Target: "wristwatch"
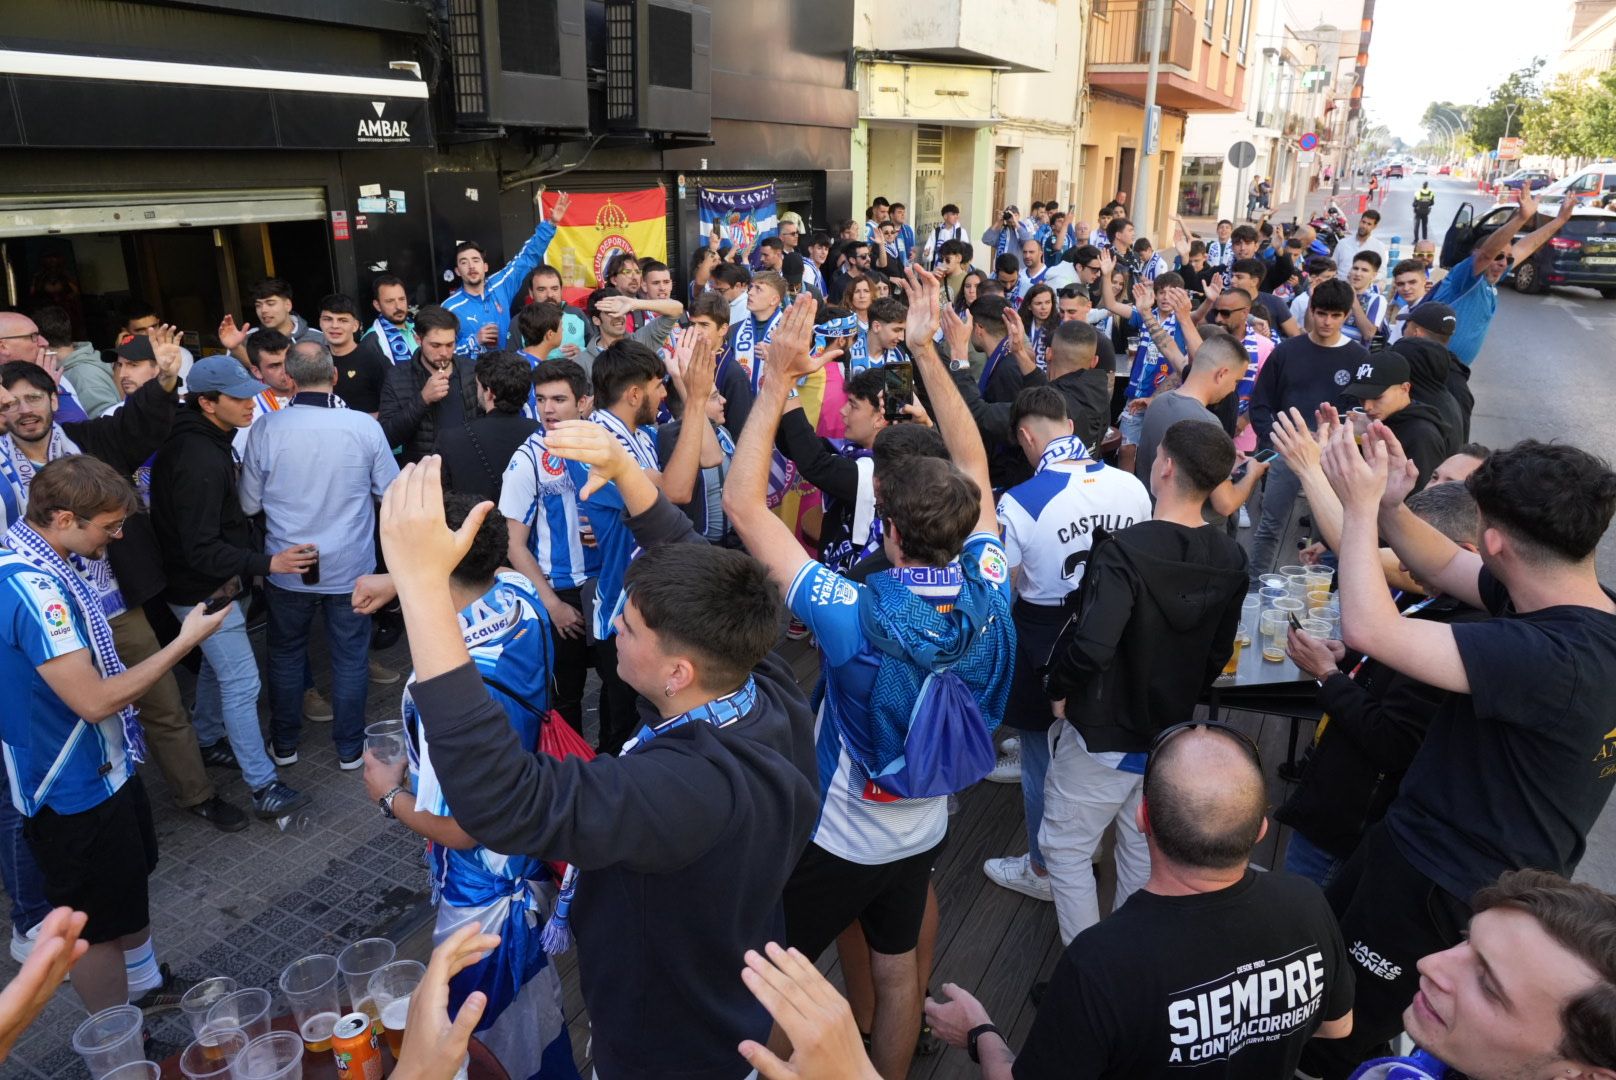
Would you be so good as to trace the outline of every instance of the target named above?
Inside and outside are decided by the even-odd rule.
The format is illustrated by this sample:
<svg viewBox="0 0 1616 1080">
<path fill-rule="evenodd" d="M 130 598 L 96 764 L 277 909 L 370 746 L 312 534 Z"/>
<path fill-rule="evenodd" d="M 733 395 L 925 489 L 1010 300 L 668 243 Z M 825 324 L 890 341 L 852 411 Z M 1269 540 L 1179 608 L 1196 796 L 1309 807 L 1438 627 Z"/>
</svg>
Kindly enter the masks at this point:
<svg viewBox="0 0 1616 1080">
<path fill-rule="evenodd" d="M 973 1063 L 980 1064 L 978 1041 L 982 1035 L 990 1033 L 996 1035 L 1003 1039 L 1002 1033 L 993 1023 L 985 1023 L 970 1030 L 967 1035 L 967 1052 L 970 1059 Z"/>
<path fill-rule="evenodd" d="M 392 806 L 395 796 L 405 789 L 400 785 L 391 789 L 377 800 L 382 813 L 387 819 L 397 819 Z"/>
</svg>

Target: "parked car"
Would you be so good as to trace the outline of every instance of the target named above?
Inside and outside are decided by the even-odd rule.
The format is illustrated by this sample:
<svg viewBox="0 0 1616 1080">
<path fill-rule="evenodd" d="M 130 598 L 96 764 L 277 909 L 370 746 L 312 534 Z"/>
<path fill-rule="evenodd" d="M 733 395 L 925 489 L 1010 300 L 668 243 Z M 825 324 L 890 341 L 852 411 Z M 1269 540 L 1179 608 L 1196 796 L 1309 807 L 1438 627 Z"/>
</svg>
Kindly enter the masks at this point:
<svg viewBox="0 0 1616 1080">
<path fill-rule="evenodd" d="M 1412 169 L 1413 175 L 1426 175 L 1429 171 L 1428 165 L 1424 163 L 1416 163 Z"/>
<path fill-rule="evenodd" d="M 1593 207 L 1579 207 L 1561 230 L 1528 259 L 1512 267 L 1507 277 L 1518 292 L 1530 294 L 1546 292 L 1553 285 L 1572 285 L 1593 288 L 1606 298 L 1616 298 L 1616 213 Z M 1513 204 L 1494 207 L 1477 219 L 1472 203 L 1461 203 L 1444 240 L 1440 257 L 1441 265 L 1450 268 L 1464 260 L 1479 243 L 1509 221 L 1517 209 Z M 1555 215 L 1541 211 L 1516 235 L 1516 239 L 1548 222 Z"/>
<path fill-rule="evenodd" d="M 1451 175 L 1451 167 L 1445 163 L 1438 170 L 1438 175 L 1446 176 Z"/>
<path fill-rule="evenodd" d="M 1571 197 L 1583 202 L 1589 202 L 1616 193 L 1616 163 L 1605 162 L 1592 165 L 1573 175 L 1555 182 L 1541 189 L 1538 196 L 1541 210 L 1549 214 L 1557 213 L 1563 198 Z"/>
<path fill-rule="evenodd" d="M 1538 169 L 1528 169 L 1522 168 L 1499 181 L 1499 186 L 1506 189 L 1519 190 L 1523 184 L 1529 184 L 1529 190 L 1536 192 L 1554 183 L 1556 178 L 1546 170 Z"/>
<path fill-rule="evenodd" d="M 1385 173 L 1386 178 L 1403 178 L 1405 174 L 1404 167 L 1400 162 L 1386 166 Z"/>
</svg>

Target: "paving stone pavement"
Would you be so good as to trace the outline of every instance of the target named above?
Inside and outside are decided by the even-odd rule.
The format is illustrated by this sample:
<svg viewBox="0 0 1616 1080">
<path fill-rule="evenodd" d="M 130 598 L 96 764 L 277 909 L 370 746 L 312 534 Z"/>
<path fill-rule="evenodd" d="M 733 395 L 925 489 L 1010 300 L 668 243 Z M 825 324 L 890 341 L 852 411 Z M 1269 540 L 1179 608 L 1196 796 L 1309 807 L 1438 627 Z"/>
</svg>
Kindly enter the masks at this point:
<svg viewBox="0 0 1616 1080">
<path fill-rule="evenodd" d="M 160 960 L 189 978 L 230 975 L 244 985 L 272 989 L 285 966 L 304 955 L 337 952 L 350 941 L 371 936 L 404 937 L 431 914 L 422 840 L 385 820 L 366 796 L 360 772 L 340 772 L 327 723 L 305 723 L 297 765 L 279 768 L 284 781 L 313 795 L 313 805 L 294 819 L 270 824 L 253 817 L 247 830 L 227 835 L 173 805 L 160 771 L 149 763 L 139 769 L 151 795 L 161 860 L 150 881 L 153 936 Z M 89 1073 L 71 1047 L 71 1033 L 87 1014 L 69 987 L 63 986 L 0 1069 L 6 1080 L 83 1080 Z M 178 1011 L 150 1019 L 147 1058 L 160 1061 L 182 1048 L 192 1036 Z M 402 680 L 388 687 L 370 683 L 366 712 L 370 721 L 398 716 Z M 221 796 L 250 812 L 250 796 L 237 770 L 209 769 Z M 403 675 L 410 669 L 406 642 L 370 656 Z M 317 687 L 327 693 L 331 681 L 318 630 L 311 653 Z M 0 948 L 0 984 L 15 974 L 18 965 Z M 0 903 L 0 942 L 10 931 L 6 905 Z M 193 678 L 177 668 L 185 698 L 190 701 Z M 262 630 L 252 636 L 262 662 Z M 261 718 L 267 726 L 267 706 L 261 700 Z"/>
</svg>

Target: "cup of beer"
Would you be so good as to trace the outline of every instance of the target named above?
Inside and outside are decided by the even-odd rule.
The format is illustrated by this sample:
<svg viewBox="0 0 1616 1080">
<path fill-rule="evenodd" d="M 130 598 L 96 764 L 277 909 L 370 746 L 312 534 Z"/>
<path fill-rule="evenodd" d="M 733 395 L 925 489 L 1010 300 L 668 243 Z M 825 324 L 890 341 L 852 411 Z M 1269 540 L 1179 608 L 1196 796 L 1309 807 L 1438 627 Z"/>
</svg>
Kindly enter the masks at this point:
<svg viewBox="0 0 1616 1080">
<path fill-rule="evenodd" d="M 290 1006 L 303 1041 L 311 1054 L 329 1050 L 331 1034 L 340 1016 L 339 983 L 340 970 L 336 956 L 317 954 L 292 962 L 280 976 L 279 985 Z"/>
<path fill-rule="evenodd" d="M 384 764 L 393 764 L 406 758 L 406 748 L 404 722 L 398 719 L 389 719 L 370 724 L 365 727 L 365 748 Z M 357 983 L 351 980 L 347 983 L 351 994 L 359 986 L 368 981 L 370 972 L 366 972 L 364 980 Z M 394 955 L 390 952 L 382 963 L 390 962 Z M 385 939 L 366 939 L 373 942 Z"/>
<path fill-rule="evenodd" d="M 425 974 L 425 965 L 416 961 L 393 961 L 379 970 L 371 977 L 368 988 L 370 998 L 380 1010 L 383 1032 L 389 1049 L 396 1060 L 401 1051 L 411 997 Z"/>
<path fill-rule="evenodd" d="M 249 988 L 232 992 L 219 1000 L 208 1012 L 204 1029 L 240 1029 L 246 1033 L 249 1040 L 269 1033 L 272 998 L 269 991 L 259 988 Z"/>
<path fill-rule="evenodd" d="M 181 1052 L 179 1064 L 181 1071 L 188 1080 L 228 1080 L 233 1061 L 246 1046 L 248 1039 L 244 1032 L 235 1028 L 207 1028 Z"/>
<path fill-rule="evenodd" d="M 369 996 L 368 985 L 373 974 L 394 960 L 397 947 L 387 938 L 369 938 L 352 943 L 338 954 L 338 964 L 353 1010 L 370 1016 L 376 1031 L 380 1032 L 380 1011 Z M 366 747 L 376 753 L 371 743 L 371 729 L 386 724 L 398 724 L 400 733 L 399 755 L 402 756 L 402 721 L 384 721 L 366 728 Z"/>
<path fill-rule="evenodd" d="M 190 1025 L 194 1036 L 200 1039 L 206 1026 L 207 1016 L 212 1007 L 229 994 L 241 989 L 234 978 L 219 976 L 206 979 L 198 983 L 185 993 L 180 1000 L 180 1009 Z"/>
<path fill-rule="evenodd" d="M 302 1080 L 303 1074 L 304 1042 L 298 1035 L 291 1032 L 276 1031 L 251 1040 L 237 1056 L 232 1066 L 233 1080 Z"/>
<path fill-rule="evenodd" d="M 1256 594 L 1246 595 L 1243 601 L 1239 625 L 1236 635 L 1236 643 L 1243 646 L 1250 646 L 1253 640 L 1252 634 L 1256 631 L 1257 618 L 1262 606 L 1262 598 Z"/>
<path fill-rule="evenodd" d="M 1262 656 L 1264 661 L 1277 662 L 1284 661 L 1288 623 L 1286 611 L 1269 610 L 1261 613 L 1260 620 L 1260 632 Z"/>
<path fill-rule="evenodd" d="M 1224 666 L 1221 674 L 1221 678 L 1232 678 L 1237 675 L 1243 643 L 1238 634 L 1232 643 L 1230 656 Z"/>
</svg>

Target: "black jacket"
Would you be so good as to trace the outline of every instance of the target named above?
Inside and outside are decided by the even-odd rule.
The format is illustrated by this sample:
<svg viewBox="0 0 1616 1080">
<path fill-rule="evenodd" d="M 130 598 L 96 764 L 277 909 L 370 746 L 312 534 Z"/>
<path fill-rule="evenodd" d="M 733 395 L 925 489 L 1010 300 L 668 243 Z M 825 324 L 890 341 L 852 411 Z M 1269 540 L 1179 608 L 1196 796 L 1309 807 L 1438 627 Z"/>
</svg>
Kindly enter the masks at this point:
<svg viewBox="0 0 1616 1080">
<path fill-rule="evenodd" d="M 824 497 L 819 535 L 821 560 L 840 573 L 857 554 L 851 539 L 856 507 L 861 485 L 861 468 L 856 458 L 838 453 L 832 443 L 818 435 L 801 409 L 787 411 L 781 418 L 776 438 L 776 449 L 795 465 L 803 478 L 821 491 Z M 873 463 L 864 467 L 873 476 Z"/>
<path fill-rule="evenodd" d="M 812 834 L 820 809 L 810 707 L 787 663 L 771 653 L 754 670 L 759 702 L 747 716 L 721 729 L 699 721 L 669 730 L 630 755 L 583 760 L 522 752 L 512 727 L 471 664 L 416 684 L 411 690 L 456 820 L 470 835 L 494 850 L 569 861 L 581 869 L 573 911 L 583 997 L 593 1025 L 594 1054 L 603 1074 L 621 1080 L 740 1080 L 750 1068 L 734 1051 L 741 1039 L 766 1040 L 771 1018 L 736 976 L 746 951 L 783 938 L 782 891 Z M 698 541 L 685 515 L 662 497 L 651 510 L 627 522 L 641 546 Z M 655 724 L 655 712 L 641 699 L 641 720 Z"/>
<path fill-rule="evenodd" d="M 437 451 L 442 457 L 445 488 L 497 502 L 499 498 L 503 475 L 517 448 L 540 427 L 539 423 L 523 415 L 495 412 L 476 418 L 466 425 L 442 432 L 439 437 Z"/>
<path fill-rule="evenodd" d="M 1047 384 L 1048 380 L 1044 372 L 1036 370 L 1024 376 L 1017 368 L 1014 376 L 1022 381 L 1021 386 L 1006 399 L 985 399 L 979 390 L 977 377 L 967 368 L 951 369 L 952 377 L 973 418 L 980 429 L 989 458 L 990 482 L 995 490 L 1002 490 L 1031 478 L 1032 470 L 1011 429 L 1010 418 L 1015 397 L 1021 388 Z M 994 377 L 997 382 L 1007 363 L 1014 367 L 1013 357 L 1006 355 L 1001 360 Z"/>
<path fill-rule="evenodd" d="M 1430 721 L 1449 696 L 1447 692 L 1418 682 L 1377 661 L 1365 659 L 1354 676 L 1339 672 L 1327 678 L 1318 693 L 1318 702 L 1330 718 L 1305 760 L 1302 779 L 1275 816 L 1333 855 L 1344 859 L 1352 853 L 1367 829 L 1381 819 L 1397 793 L 1401 779 L 1422 743 Z M 1487 613 L 1442 596 L 1410 617 L 1445 624 L 1486 620 Z"/>
<path fill-rule="evenodd" d="M 154 377 L 129 396 L 121 409 L 98 418 L 60 424 L 64 432 L 84 453 L 102 460 L 130 480 L 169 436 L 177 407 L 178 391 L 166 392 Z M 135 608 L 161 593 L 164 587 L 163 559 L 149 514 L 144 509 L 127 517 L 123 535 L 109 544 L 107 557 L 128 608 Z"/>
<path fill-rule="evenodd" d="M 1423 488 L 1438 465 L 1456 450 L 1459 443 L 1440 412 L 1434 406 L 1412 400 L 1409 405 L 1391 415 L 1384 423 L 1397 438 L 1409 459 L 1415 462 L 1419 475 L 1415 491 Z"/>
<path fill-rule="evenodd" d="M 379 420 L 390 445 L 401 450 L 400 463 L 416 462 L 437 452 L 440 420 L 447 397 L 429 406 L 421 399 L 421 391 L 430 377 L 417 352 L 408 364 L 394 365 L 387 374 L 381 393 Z M 455 370 L 451 378 L 451 396 L 458 384 L 462 416 L 467 423 L 478 415 L 473 359 L 456 355 L 454 359 Z"/>
<path fill-rule="evenodd" d="M 1090 752 L 1143 752 L 1161 729 L 1190 718 L 1197 700 L 1219 673 L 1230 655 L 1247 587 L 1247 553 L 1217 526 L 1194 528 L 1152 519 L 1112 533 L 1097 530 L 1082 583 L 1067 599 L 1077 609 L 1053 649 L 1045 685 L 1051 699 L 1066 699 L 1066 716 L 1082 734 Z"/>
<path fill-rule="evenodd" d="M 238 468 L 231 450 L 235 429 L 221 430 L 195 408 L 183 408 L 176 414 L 171 435 L 159 451 L 153 465 L 151 511 L 168 583 L 162 597 L 172 604 L 192 604 L 207 598 L 232 578 L 268 574 L 271 558 L 264 550 L 262 533 L 240 505 L 238 493 Z"/>
<path fill-rule="evenodd" d="M 1448 385 L 1450 375 L 1456 370 L 1468 377 L 1462 362 L 1450 349 L 1432 338 L 1405 336 L 1389 347 L 1409 361 L 1412 384 L 1412 399 L 1436 407 L 1456 445 L 1462 444 L 1466 425 L 1466 413 Z"/>
</svg>

